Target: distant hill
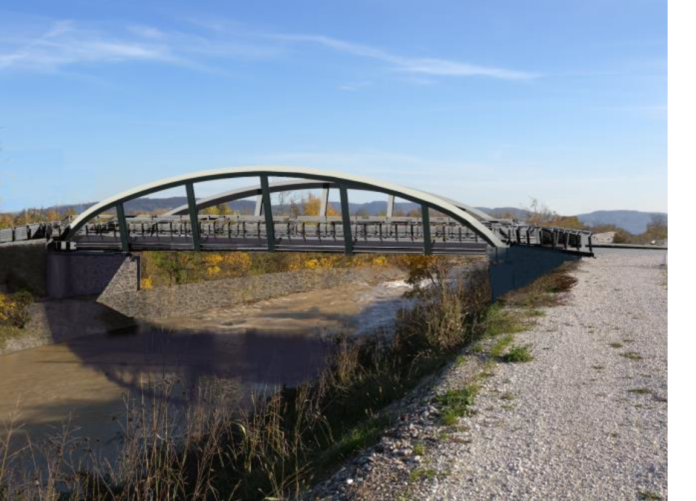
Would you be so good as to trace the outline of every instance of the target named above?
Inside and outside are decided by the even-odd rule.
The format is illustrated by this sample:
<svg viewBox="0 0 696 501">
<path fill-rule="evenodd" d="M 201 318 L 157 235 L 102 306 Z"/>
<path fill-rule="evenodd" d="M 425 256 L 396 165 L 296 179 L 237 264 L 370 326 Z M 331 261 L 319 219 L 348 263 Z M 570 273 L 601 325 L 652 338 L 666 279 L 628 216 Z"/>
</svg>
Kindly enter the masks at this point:
<svg viewBox="0 0 696 501">
<path fill-rule="evenodd" d="M 660 212 L 646 212 L 627 210 L 602 210 L 584 214 L 579 214 L 578 217 L 582 223 L 592 226 L 611 224 L 624 229 L 633 234 L 640 234 L 644 232 L 651 221 L 654 217 L 663 217 L 667 220 L 667 214 Z"/>
<path fill-rule="evenodd" d="M 515 219 L 524 220 L 528 219 L 530 212 L 527 210 L 518 208 L 510 207 L 494 208 L 476 207 L 480 210 L 496 218 L 507 218 L 511 217 Z"/>
<path fill-rule="evenodd" d="M 667 219 L 667 214 L 659 212 L 646 212 L 627 210 L 600 210 L 589 213 L 577 215 L 580 221 L 590 226 L 607 225 L 614 225 L 634 234 L 643 233 L 654 216 L 661 216 Z M 168 198 L 140 198 L 126 204 L 126 211 L 164 212 L 187 203 L 186 197 L 170 197 Z M 386 212 L 387 205 L 386 201 L 374 201 L 363 203 L 350 203 L 350 209 L 353 214 L 376 215 Z M 530 212 L 524 209 L 512 207 L 489 208 L 479 207 L 479 209 L 495 217 L 512 217 L 516 219 L 525 220 L 529 217 Z M 256 203 L 251 200 L 240 200 L 231 203 L 230 208 L 242 214 L 252 214 Z M 404 202 L 395 204 L 395 211 L 407 213 L 413 210 L 419 209 L 419 205 L 411 202 Z M 71 207 L 78 213 L 93 205 L 89 203 L 83 204 L 67 205 L 54 208 L 61 214 Z M 331 201 L 332 206 L 340 212 L 340 203 Z M 274 211 L 286 209 L 286 207 L 274 207 Z"/>
</svg>

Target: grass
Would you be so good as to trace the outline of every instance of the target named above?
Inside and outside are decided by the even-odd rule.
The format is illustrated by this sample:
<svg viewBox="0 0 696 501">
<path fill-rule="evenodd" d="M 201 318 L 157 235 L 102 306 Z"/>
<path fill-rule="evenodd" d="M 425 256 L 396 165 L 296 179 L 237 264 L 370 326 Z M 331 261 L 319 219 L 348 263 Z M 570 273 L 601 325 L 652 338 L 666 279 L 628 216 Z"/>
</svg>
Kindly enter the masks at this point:
<svg viewBox="0 0 696 501">
<path fill-rule="evenodd" d="M 631 393 L 641 395 L 651 394 L 652 392 L 650 389 L 646 388 L 635 388 L 633 389 L 629 389 L 628 392 Z"/>
<path fill-rule="evenodd" d="M 478 385 L 471 384 L 461 389 L 455 390 L 449 390 L 445 393 L 436 397 L 435 402 L 440 409 L 440 422 L 446 426 L 452 426 L 458 423 L 459 418 L 469 415 L 479 389 Z"/>
<path fill-rule="evenodd" d="M 30 321 L 30 313 L 29 309 L 34 300 L 33 296 L 28 292 L 24 290 L 11 294 L 0 292 L 0 349 L 4 348 L 7 342 L 11 339 L 19 337 L 25 334 L 24 326 Z"/>
<path fill-rule="evenodd" d="M 639 491 L 638 494 L 640 500 L 653 501 L 659 501 L 663 499 L 662 496 L 650 491 Z"/>
<path fill-rule="evenodd" d="M 525 312 L 526 317 L 534 318 L 545 317 L 546 315 L 547 314 L 543 311 L 538 309 L 530 309 Z"/>
<path fill-rule="evenodd" d="M 26 333 L 26 331 L 17 327 L 11 326 L 6 326 L 0 325 L 0 351 L 4 348 L 9 340 L 20 337 Z"/>
<path fill-rule="evenodd" d="M 426 451 L 425 446 L 422 442 L 418 442 L 414 444 L 413 449 L 413 454 L 417 456 L 424 456 Z"/>
<path fill-rule="evenodd" d="M 632 360 L 636 361 L 643 360 L 643 358 L 639 353 L 631 351 L 627 352 L 625 352 L 620 354 L 621 356 L 630 360 Z"/>
<path fill-rule="evenodd" d="M 496 359 L 500 358 L 503 354 L 508 346 L 512 344 L 514 340 L 514 336 L 511 334 L 507 334 L 496 341 L 491 347 L 489 351 L 490 356 Z"/>
<path fill-rule="evenodd" d="M 513 334 L 523 332 L 529 329 L 531 325 L 527 322 L 523 321 L 518 313 L 512 310 L 503 308 L 501 304 L 496 303 L 490 307 L 486 314 L 485 321 L 486 336 L 494 338 L 504 334 Z"/>
<path fill-rule="evenodd" d="M 618 349 L 619 348 L 623 347 L 623 343 L 619 342 L 613 342 L 609 344 L 610 347 Z"/>
<path fill-rule="evenodd" d="M 518 345 L 516 346 L 511 346 L 507 353 L 501 357 L 501 360 L 506 363 L 524 363 L 532 361 L 533 357 L 530 352 L 530 345 Z"/>
<path fill-rule="evenodd" d="M 503 400 L 509 401 L 514 399 L 515 398 L 514 394 L 508 391 L 507 391 L 500 395 L 500 399 Z"/>
<path fill-rule="evenodd" d="M 562 303 L 564 298 L 564 293 L 567 292 L 577 284 L 577 279 L 569 273 L 577 269 L 577 262 L 569 262 L 564 264 L 555 270 L 539 278 L 527 286 L 507 294 L 503 299 L 506 305 L 513 307 L 527 308 L 533 310 L 543 307 L 551 307 Z"/>
<path fill-rule="evenodd" d="M 409 477 L 410 481 L 416 481 L 426 479 L 430 479 L 434 478 L 438 475 L 437 471 L 431 468 L 416 468 L 410 472 Z"/>
<path fill-rule="evenodd" d="M 330 448 L 320 455 L 316 462 L 326 464 L 333 464 L 340 460 L 350 457 L 354 453 L 377 443 L 381 437 L 386 427 L 392 424 L 392 420 L 387 416 L 380 416 L 371 418 L 346 432 Z"/>
</svg>

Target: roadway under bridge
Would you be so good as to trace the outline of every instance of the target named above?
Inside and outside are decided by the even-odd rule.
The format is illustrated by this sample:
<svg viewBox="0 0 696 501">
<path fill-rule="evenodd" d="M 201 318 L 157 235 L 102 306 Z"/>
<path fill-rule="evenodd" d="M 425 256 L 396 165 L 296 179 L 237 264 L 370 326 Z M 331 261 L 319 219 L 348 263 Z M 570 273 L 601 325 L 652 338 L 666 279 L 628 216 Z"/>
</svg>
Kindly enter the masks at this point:
<svg viewBox="0 0 696 501">
<path fill-rule="evenodd" d="M 538 226 L 507 219 L 497 219 L 463 203 L 419 190 L 365 177 L 336 172 L 305 168 L 271 166 L 230 168 L 199 172 L 165 179 L 125 191 L 96 204 L 70 220 L 0 230 L 0 243 L 45 239 L 51 249 L 62 252 L 81 251 L 123 252 L 155 250 L 326 252 L 400 254 L 409 253 L 457 255 L 495 253 L 516 246 L 539 248 L 581 256 L 593 255 L 591 232 Z M 125 208 L 128 202 L 177 187 L 184 187 L 188 202 L 161 216 L 128 215 Z M 271 202 L 271 194 L 320 189 L 320 208 L 318 215 L 280 214 Z M 355 191 L 371 192 L 387 198 L 385 215 L 361 217 L 350 213 L 350 194 Z M 256 178 L 256 184 L 203 198 L 196 196 L 196 183 L 235 178 Z M 199 213 L 205 208 L 250 198 L 256 199 L 254 215 L 205 215 Z M 399 218 L 394 211 L 396 197 L 420 206 L 420 216 Z M 340 206 L 339 215 L 329 215 L 329 196 L 332 191 L 339 194 Z"/>
</svg>

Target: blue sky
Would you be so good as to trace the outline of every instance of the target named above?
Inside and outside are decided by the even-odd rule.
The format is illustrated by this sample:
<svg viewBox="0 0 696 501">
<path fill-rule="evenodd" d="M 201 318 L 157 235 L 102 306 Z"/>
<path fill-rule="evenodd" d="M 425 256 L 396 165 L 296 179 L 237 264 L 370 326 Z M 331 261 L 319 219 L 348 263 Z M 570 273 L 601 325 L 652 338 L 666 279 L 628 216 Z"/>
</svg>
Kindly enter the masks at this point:
<svg viewBox="0 0 696 501">
<path fill-rule="evenodd" d="M 5 0 L 0 8 L 0 210 L 94 201 L 138 184 L 181 173 L 226 166 L 272 163 L 334 169 L 381 178 L 449 196 L 476 206 L 527 206 L 533 196 L 560 213 L 570 214 L 601 209 L 667 210 L 667 4 L 664 0 L 389 1 L 367 0 L 336 1 L 152 2 Z"/>
</svg>

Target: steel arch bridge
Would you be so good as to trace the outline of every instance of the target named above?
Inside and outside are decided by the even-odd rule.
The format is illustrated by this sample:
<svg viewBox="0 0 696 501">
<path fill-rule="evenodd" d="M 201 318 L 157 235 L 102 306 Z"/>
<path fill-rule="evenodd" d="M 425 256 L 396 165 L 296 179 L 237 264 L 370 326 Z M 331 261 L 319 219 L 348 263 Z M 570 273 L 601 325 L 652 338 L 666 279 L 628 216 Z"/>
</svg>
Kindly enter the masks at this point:
<svg viewBox="0 0 696 501">
<path fill-rule="evenodd" d="M 328 252 L 363 253 L 483 254 L 490 248 L 501 249 L 516 245 L 543 247 L 580 255 L 592 255 L 592 236 L 590 232 L 536 226 L 505 219 L 496 219 L 468 205 L 430 193 L 367 177 L 309 168 L 273 166 L 255 166 L 209 170 L 168 178 L 139 186 L 115 195 L 89 208 L 67 223 L 52 223 L 25 228 L 25 239 L 46 238 L 55 250 L 130 251 L 159 250 L 211 250 Z M 128 201 L 176 187 L 185 187 L 188 203 L 160 216 L 128 216 L 124 207 Z M 278 215 L 273 213 L 270 194 L 321 188 L 321 207 L 318 216 Z M 359 217 L 350 214 L 349 189 L 387 195 L 386 216 Z M 196 197 L 196 183 L 257 176 L 259 184 L 200 199 Z M 254 215 L 202 215 L 199 211 L 212 206 L 256 196 Z M 399 217 L 394 215 L 395 197 L 417 204 L 421 209 L 421 217 Z M 328 216 L 330 190 L 338 191 L 340 198 L 340 216 Z M 293 180 L 271 183 L 272 177 L 289 178 Z M 21 239 L 14 228 L 11 240 Z"/>
</svg>

